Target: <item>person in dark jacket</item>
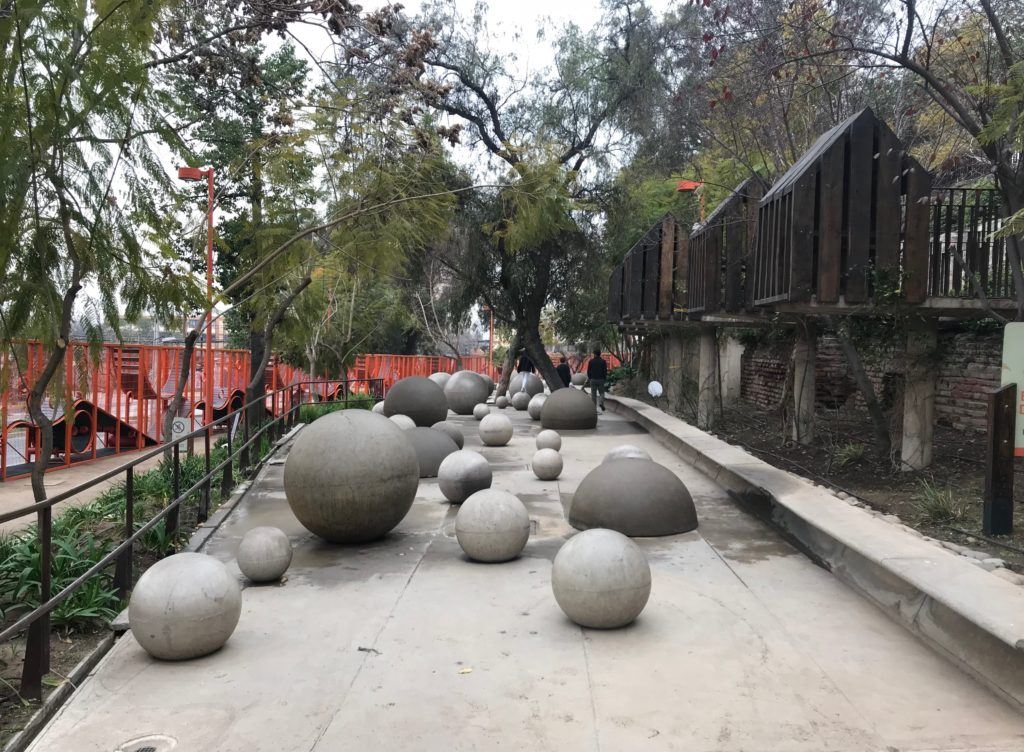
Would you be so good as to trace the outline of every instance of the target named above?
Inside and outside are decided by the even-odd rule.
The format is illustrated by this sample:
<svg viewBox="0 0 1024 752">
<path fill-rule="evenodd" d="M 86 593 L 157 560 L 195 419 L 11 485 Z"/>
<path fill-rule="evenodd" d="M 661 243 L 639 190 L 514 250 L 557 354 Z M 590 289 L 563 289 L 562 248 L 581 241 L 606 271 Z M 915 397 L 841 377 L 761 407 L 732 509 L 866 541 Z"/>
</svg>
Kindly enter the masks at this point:
<svg viewBox="0 0 1024 752">
<path fill-rule="evenodd" d="M 518 361 L 517 370 L 518 373 L 533 373 L 535 369 L 534 365 L 528 356 L 524 351 L 520 351 L 520 356 Z"/>
<path fill-rule="evenodd" d="M 556 367 L 556 371 L 561 379 L 565 388 L 571 385 L 571 371 L 564 354 L 560 359 L 559 365 Z"/>
<path fill-rule="evenodd" d="M 591 386 L 591 395 L 595 405 L 604 413 L 605 408 L 604 404 L 605 390 L 605 386 L 608 372 L 607 363 L 602 357 L 599 349 L 595 349 L 587 367 L 587 376 Z"/>
</svg>

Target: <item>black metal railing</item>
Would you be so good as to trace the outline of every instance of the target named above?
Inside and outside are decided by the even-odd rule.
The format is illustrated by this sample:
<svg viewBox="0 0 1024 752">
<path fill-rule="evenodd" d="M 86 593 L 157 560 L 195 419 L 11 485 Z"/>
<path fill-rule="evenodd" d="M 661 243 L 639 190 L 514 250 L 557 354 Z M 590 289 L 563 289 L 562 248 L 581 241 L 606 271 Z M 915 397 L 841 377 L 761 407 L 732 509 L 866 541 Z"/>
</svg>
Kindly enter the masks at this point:
<svg viewBox="0 0 1024 752">
<path fill-rule="evenodd" d="M 27 631 L 20 695 L 26 699 L 40 699 L 42 692 L 42 682 L 49 669 L 50 614 L 88 581 L 114 565 L 113 585 L 122 600 L 128 596 L 133 582 L 133 559 L 135 543 L 163 520 L 165 527 L 165 538 L 171 540 L 179 530 L 180 510 L 187 499 L 199 494 L 197 514 L 200 523 L 207 519 L 214 484 L 219 482 L 219 492 L 222 499 L 229 495 L 234 485 L 234 465 L 237 458 L 242 476 L 252 476 L 275 450 L 274 443 L 296 424 L 303 399 L 305 387 L 323 382 L 298 382 L 270 392 L 185 435 L 176 437 L 171 445 L 161 445 L 138 456 L 126 463 L 47 499 L 0 515 L 1 523 L 36 514 L 40 558 L 39 606 L 21 616 L 0 631 L 0 643 Z M 125 493 L 123 539 L 103 557 L 55 595 L 51 591 L 53 552 L 52 526 L 54 506 L 123 473 Z M 136 529 L 134 515 L 135 467 L 161 454 L 167 455 L 172 468 L 172 498 L 164 507 Z M 200 438 L 204 441 L 205 474 L 187 489 L 181 490 L 181 443 Z M 326 402 L 349 404 L 353 400 L 366 399 L 351 388 L 359 381 L 368 396 L 383 395 L 383 381 L 379 379 L 347 380 L 344 390 L 334 390 L 335 399 Z M 214 466 L 210 466 L 213 433 L 224 432 L 226 457 Z M 253 451 L 265 436 L 270 442 L 267 452 L 258 458 L 253 458 Z M 279 409 L 277 413 L 267 409 L 268 402 Z M 235 434 L 239 429 L 242 434 L 240 444 Z"/>
</svg>

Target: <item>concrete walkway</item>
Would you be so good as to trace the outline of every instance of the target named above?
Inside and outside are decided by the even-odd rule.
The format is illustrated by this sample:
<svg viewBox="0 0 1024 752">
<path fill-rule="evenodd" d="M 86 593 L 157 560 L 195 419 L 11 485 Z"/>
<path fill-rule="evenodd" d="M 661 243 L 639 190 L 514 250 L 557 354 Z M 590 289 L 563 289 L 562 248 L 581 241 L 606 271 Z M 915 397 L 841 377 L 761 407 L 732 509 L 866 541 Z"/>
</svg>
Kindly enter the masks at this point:
<svg viewBox="0 0 1024 752">
<path fill-rule="evenodd" d="M 278 524 L 293 538 L 296 554 L 285 584 L 246 588 L 241 622 L 225 649 L 203 659 L 179 664 L 151 660 L 128 634 L 119 642 L 30 749 L 44 751 L 170 750 L 244 752 L 367 750 L 678 750 L 688 752 L 908 752 L 968 750 L 1024 751 L 1024 718 L 887 618 L 880 610 L 791 547 L 770 527 L 738 510 L 722 491 L 630 422 L 605 414 L 596 432 L 564 435 L 565 472 L 558 482 L 540 482 L 527 470 L 537 424 L 510 410 L 517 432 L 509 447 L 481 449 L 495 470 L 495 486 L 515 492 L 528 506 L 536 527 L 522 559 L 492 566 L 465 560 L 451 532 L 456 509 L 444 502 L 434 480 L 424 480 L 412 512 L 390 537 L 371 546 L 339 547 L 320 542 L 302 529 L 288 510 L 281 484 L 281 465 L 270 465 L 236 511 L 211 539 L 208 551 L 231 565 L 240 536 L 253 525 Z M 618 631 L 584 630 L 567 621 L 551 597 L 550 561 L 571 530 L 564 521 L 563 502 L 610 447 L 626 441 L 640 445 L 682 477 L 698 500 L 700 531 L 668 538 L 639 540 L 652 564 L 653 588 L 649 605 L 635 625 Z M 475 420 L 459 418 L 470 448 L 480 449 Z"/>
</svg>

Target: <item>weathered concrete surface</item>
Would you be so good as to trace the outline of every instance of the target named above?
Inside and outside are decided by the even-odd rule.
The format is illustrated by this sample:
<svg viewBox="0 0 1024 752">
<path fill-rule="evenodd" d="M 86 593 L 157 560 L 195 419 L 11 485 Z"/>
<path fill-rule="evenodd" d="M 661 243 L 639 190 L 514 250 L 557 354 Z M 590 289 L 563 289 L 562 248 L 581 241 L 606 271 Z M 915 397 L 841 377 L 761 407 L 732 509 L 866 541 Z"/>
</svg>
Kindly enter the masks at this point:
<svg viewBox="0 0 1024 752">
<path fill-rule="evenodd" d="M 526 503 L 535 529 L 521 559 L 502 564 L 474 564 L 464 558 L 452 533 L 455 508 L 443 501 L 435 481 L 423 480 L 411 514 L 383 542 L 351 547 L 331 546 L 305 532 L 290 513 L 281 489 L 280 466 L 274 466 L 211 540 L 208 551 L 234 566 L 234 551 L 247 528 L 271 523 L 285 529 L 296 545 L 294 562 L 283 585 L 246 588 L 241 622 L 225 649 L 197 661 L 171 665 L 151 660 L 127 634 L 31 749 L 109 752 L 126 739 L 161 733 L 177 739 L 177 750 L 268 752 L 359 750 L 678 750 L 688 752 L 904 752 L 1024 749 L 1024 718 L 888 618 L 876 606 L 792 548 L 773 529 L 738 509 L 717 486 L 641 430 L 616 416 L 602 415 L 596 432 L 563 432 L 565 470 L 558 481 L 539 481 L 528 468 L 537 428 L 524 414 L 514 416 L 515 437 L 507 447 L 481 447 L 473 419 L 456 419 L 467 433 L 467 446 L 486 454 L 494 468 L 494 487 L 513 491 Z M 699 532 L 638 541 L 651 562 L 653 585 L 649 604 L 635 624 L 617 632 L 582 630 L 567 620 L 554 601 L 550 587 L 551 560 L 570 531 L 562 513 L 579 481 L 611 447 L 624 442 L 637 444 L 680 475 L 695 497 L 701 522 Z"/>
</svg>

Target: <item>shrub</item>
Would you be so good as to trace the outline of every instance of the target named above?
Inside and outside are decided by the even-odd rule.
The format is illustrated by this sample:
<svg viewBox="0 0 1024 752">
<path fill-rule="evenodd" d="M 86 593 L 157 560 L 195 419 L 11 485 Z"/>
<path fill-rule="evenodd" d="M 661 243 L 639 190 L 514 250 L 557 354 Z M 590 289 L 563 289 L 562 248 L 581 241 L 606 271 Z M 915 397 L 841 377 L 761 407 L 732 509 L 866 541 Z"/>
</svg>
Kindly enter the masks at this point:
<svg viewBox="0 0 1024 752">
<path fill-rule="evenodd" d="M 922 519 L 935 523 L 955 522 L 964 519 L 968 510 L 967 504 L 956 497 L 952 489 L 940 489 L 935 485 L 927 480 L 922 480 L 922 492 L 913 506 Z"/>
</svg>

